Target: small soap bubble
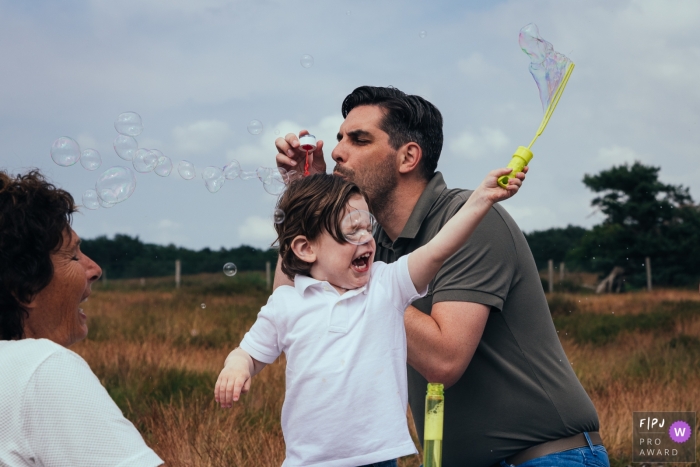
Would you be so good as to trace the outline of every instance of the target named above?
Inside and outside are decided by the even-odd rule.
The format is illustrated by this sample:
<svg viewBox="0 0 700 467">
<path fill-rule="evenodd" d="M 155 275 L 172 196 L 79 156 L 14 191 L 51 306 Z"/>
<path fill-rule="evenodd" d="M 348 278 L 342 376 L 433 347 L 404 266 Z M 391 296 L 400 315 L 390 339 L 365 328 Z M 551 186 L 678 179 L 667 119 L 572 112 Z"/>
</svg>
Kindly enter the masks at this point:
<svg viewBox="0 0 700 467">
<path fill-rule="evenodd" d="M 193 329 L 190 330 L 190 334 L 192 337 L 196 337 L 199 333 L 199 331 L 198 330 L 193 328 Z"/>
<path fill-rule="evenodd" d="M 156 168 L 155 166 L 154 171 L 158 176 L 167 177 L 171 174 L 173 167 L 172 161 L 160 151 L 156 149 L 151 151 L 158 156 Z"/>
<path fill-rule="evenodd" d="M 207 308 L 206 307 L 206 304 L 205 303 L 201 303 L 200 307 L 203 309 Z"/>
<path fill-rule="evenodd" d="M 143 129 L 142 121 L 140 115 L 134 112 L 124 112 L 119 115 L 114 122 L 114 126 L 117 132 L 122 135 L 133 136 L 131 137 L 137 136 L 142 133 Z"/>
<path fill-rule="evenodd" d="M 132 162 L 135 170 L 141 173 L 147 173 L 153 171 L 156 166 L 158 162 L 158 156 L 152 151 L 144 148 L 140 148 L 135 152 L 134 157 Z"/>
<path fill-rule="evenodd" d="M 312 67 L 314 63 L 314 57 L 310 55 L 306 54 L 301 56 L 300 62 L 303 68 L 308 68 Z"/>
<path fill-rule="evenodd" d="M 427 36 L 427 32 L 423 30 L 424 31 L 420 31 L 419 36 L 421 39 L 426 37 Z"/>
<path fill-rule="evenodd" d="M 377 226 L 376 220 L 372 214 L 363 210 L 353 210 L 346 215 L 341 222 L 340 229 L 346 241 L 352 244 L 361 245 L 369 242 L 372 238 Z"/>
<path fill-rule="evenodd" d="M 209 192 L 214 193 L 218 192 L 224 184 L 225 180 L 223 170 L 217 167 L 206 167 L 202 173 L 202 177 Z"/>
<path fill-rule="evenodd" d="M 275 224 L 279 224 L 283 222 L 284 222 L 285 216 L 285 212 L 281 209 L 278 208 L 274 210 L 273 215 L 273 220 Z"/>
<path fill-rule="evenodd" d="M 280 131 L 278 128 L 275 128 L 274 130 L 274 134 L 277 135 L 279 135 Z"/>
<path fill-rule="evenodd" d="M 263 179 L 263 187 L 267 193 L 274 195 L 280 195 L 285 189 L 289 181 L 286 170 L 282 168 L 275 168 L 270 170 L 269 174 Z"/>
<path fill-rule="evenodd" d="M 98 195 L 98 199 L 107 204 L 114 204 L 125 201 L 132 195 L 136 187 L 136 179 L 132 170 L 125 167 L 117 166 L 109 169 L 102 173 L 96 182 L 95 189 Z M 99 203 L 104 207 L 110 207 L 103 204 Z"/>
<path fill-rule="evenodd" d="M 240 171 L 239 176 L 242 180 L 249 180 L 253 179 L 258 178 L 258 176 L 257 171 L 242 171 L 244 170 Z"/>
<path fill-rule="evenodd" d="M 125 135 L 120 135 L 115 138 L 113 145 L 115 151 L 119 157 L 123 159 L 128 161 L 132 161 L 135 152 L 138 148 L 138 143 L 136 139 L 131 136 Z"/>
<path fill-rule="evenodd" d="M 91 210 L 95 210 L 99 208 L 99 200 L 97 194 L 95 190 L 90 189 L 85 191 L 82 197 L 82 202 L 84 207 Z"/>
<path fill-rule="evenodd" d="M 240 165 L 237 160 L 233 160 L 223 168 L 224 176 L 227 180 L 232 180 L 239 176 L 240 172 L 241 172 Z"/>
<path fill-rule="evenodd" d="M 178 172 L 183 179 L 188 180 L 195 178 L 196 172 L 194 165 L 188 161 L 184 160 L 179 163 L 178 168 Z"/>
<path fill-rule="evenodd" d="M 345 14 L 346 16 L 350 16 L 352 14 L 351 10 L 346 10 Z"/>
<path fill-rule="evenodd" d="M 257 135 L 261 133 L 263 130 L 263 123 L 258 120 L 254 120 L 250 121 L 247 127 L 248 132 L 253 135 Z"/>
<path fill-rule="evenodd" d="M 52 145 L 50 151 L 51 157 L 56 164 L 63 167 L 68 167 L 74 165 L 81 158 L 81 152 L 79 144 L 73 139 L 69 137 L 63 136 L 55 140 Z"/>
<path fill-rule="evenodd" d="M 95 170 L 101 166 L 102 161 L 100 153 L 94 149 L 87 149 L 81 152 L 80 162 L 83 167 L 87 170 L 91 171 Z"/>
<path fill-rule="evenodd" d="M 234 276 L 237 272 L 237 268 L 235 264 L 230 262 L 224 265 L 223 270 L 224 274 L 229 277 L 230 277 Z"/>
</svg>

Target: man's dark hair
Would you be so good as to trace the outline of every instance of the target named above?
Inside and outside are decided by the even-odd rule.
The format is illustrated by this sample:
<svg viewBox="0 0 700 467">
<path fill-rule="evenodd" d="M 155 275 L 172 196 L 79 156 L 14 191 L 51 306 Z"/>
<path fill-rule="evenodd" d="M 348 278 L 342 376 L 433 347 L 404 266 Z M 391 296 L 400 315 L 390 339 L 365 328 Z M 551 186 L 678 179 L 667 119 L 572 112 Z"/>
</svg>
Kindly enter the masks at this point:
<svg viewBox="0 0 700 467">
<path fill-rule="evenodd" d="M 28 312 L 21 304 L 29 302 L 52 281 L 54 271 L 50 254 L 61 248 L 63 241 L 63 234 L 71 225 L 72 215 L 76 210 L 73 197 L 66 191 L 57 188 L 46 180 L 38 171 L 34 170 L 24 175 L 18 175 L 14 178 L 0 170 L 0 340 L 12 340 L 24 338 L 23 324 Z"/>
<path fill-rule="evenodd" d="M 296 274 L 310 276 L 311 264 L 298 258 L 291 249 L 291 243 L 296 236 L 302 235 L 311 241 L 315 240 L 326 230 L 337 242 L 342 243 L 346 242 L 339 227 L 349 199 L 359 195 L 367 198 L 357 185 L 340 177 L 329 174 L 316 174 L 293 181 L 278 201 L 277 208 L 282 210 L 285 214 L 283 222 L 275 224 L 282 270 L 292 281 Z"/>
<path fill-rule="evenodd" d="M 442 119 L 441 113 L 433 104 L 419 96 L 409 95 L 393 87 L 384 87 L 362 86 L 357 88 L 344 99 L 342 106 L 342 114 L 345 119 L 354 107 L 365 105 L 372 105 L 377 106 L 385 110 L 385 115 L 380 125 L 381 129 L 389 135 L 389 143 L 395 150 L 409 142 L 416 142 L 422 148 L 422 159 L 419 167 L 421 173 L 426 180 L 430 179 L 435 172 L 443 144 Z"/>
</svg>

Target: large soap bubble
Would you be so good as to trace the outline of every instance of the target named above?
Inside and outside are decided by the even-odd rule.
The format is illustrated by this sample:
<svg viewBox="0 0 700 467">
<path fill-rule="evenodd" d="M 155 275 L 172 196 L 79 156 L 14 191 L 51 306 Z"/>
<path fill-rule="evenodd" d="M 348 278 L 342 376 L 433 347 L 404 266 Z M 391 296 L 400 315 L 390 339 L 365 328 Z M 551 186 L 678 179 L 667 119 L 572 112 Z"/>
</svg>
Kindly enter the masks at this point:
<svg viewBox="0 0 700 467">
<path fill-rule="evenodd" d="M 156 149 L 151 151 L 158 156 L 157 163 L 154 172 L 158 175 L 162 177 L 168 177 L 172 171 L 173 167 L 172 161 L 159 150 Z"/>
<path fill-rule="evenodd" d="M 195 178 L 196 174 L 195 166 L 189 161 L 184 160 L 179 163 L 178 168 L 178 172 L 183 179 L 188 180 Z"/>
<path fill-rule="evenodd" d="M 566 74 L 568 66 L 572 63 L 570 59 L 560 53 L 555 51 L 551 43 L 540 37 L 538 28 L 535 24 L 531 23 L 522 28 L 519 35 L 519 44 L 524 52 L 528 55 L 531 61 L 530 67 L 530 71 L 539 89 L 543 110 L 547 110 L 555 94 Z"/>
<path fill-rule="evenodd" d="M 100 153 L 94 149 L 87 149 L 81 152 L 80 162 L 83 167 L 88 170 L 91 171 L 95 170 L 101 166 L 102 161 Z"/>
<path fill-rule="evenodd" d="M 142 121 L 140 115 L 134 112 L 125 112 L 120 114 L 114 122 L 114 126 L 117 132 L 123 135 L 132 136 L 132 137 L 137 136 L 142 133 L 143 129 Z"/>
<path fill-rule="evenodd" d="M 127 161 L 132 161 L 134 154 L 138 148 L 138 143 L 136 139 L 131 136 L 125 135 L 120 135 L 115 138 L 113 145 L 115 151 L 119 157 Z"/>
<path fill-rule="evenodd" d="M 274 195 L 278 195 L 282 193 L 285 189 L 289 181 L 287 174 L 287 171 L 283 168 L 272 168 L 266 177 L 262 180 L 263 184 L 263 187 L 267 193 Z"/>
<path fill-rule="evenodd" d="M 228 180 L 232 180 L 239 176 L 240 172 L 241 172 L 240 165 L 237 160 L 233 160 L 225 166 L 223 170 L 225 178 Z"/>
<path fill-rule="evenodd" d="M 369 242 L 372 238 L 377 226 L 376 220 L 372 214 L 367 211 L 361 210 L 353 210 L 345 216 L 341 222 L 341 232 L 347 242 L 357 245 L 361 245 Z"/>
<path fill-rule="evenodd" d="M 205 183 L 206 188 L 212 193 L 215 193 L 219 191 L 223 185 L 225 181 L 223 170 L 217 167 L 206 167 L 202 173 L 202 177 Z"/>
<path fill-rule="evenodd" d="M 95 210 L 99 208 L 99 200 L 97 194 L 95 190 L 90 189 L 85 191 L 82 197 L 82 202 L 84 207 L 91 210 Z"/>
<path fill-rule="evenodd" d="M 136 177 L 132 170 L 125 167 L 117 166 L 109 169 L 101 174 L 96 183 L 95 187 L 99 200 L 111 205 L 122 202 L 129 198 L 133 193 L 136 187 Z M 109 207 L 101 203 L 102 207 Z"/>
<path fill-rule="evenodd" d="M 249 133 L 255 135 L 256 135 L 260 134 L 263 130 L 263 123 L 258 120 L 254 120 L 250 121 L 247 127 Z"/>
<path fill-rule="evenodd" d="M 79 144 L 73 139 L 67 136 L 63 136 L 56 139 L 53 143 L 50 151 L 51 157 L 56 164 L 60 166 L 66 167 L 74 165 L 81 158 L 81 152 Z"/>
<path fill-rule="evenodd" d="M 135 152 L 133 160 L 133 166 L 135 170 L 141 173 L 147 173 L 153 171 L 156 166 L 158 162 L 158 157 L 155 153 L 150 150 L 144 148 L 140 148 Z"/>
</svg>

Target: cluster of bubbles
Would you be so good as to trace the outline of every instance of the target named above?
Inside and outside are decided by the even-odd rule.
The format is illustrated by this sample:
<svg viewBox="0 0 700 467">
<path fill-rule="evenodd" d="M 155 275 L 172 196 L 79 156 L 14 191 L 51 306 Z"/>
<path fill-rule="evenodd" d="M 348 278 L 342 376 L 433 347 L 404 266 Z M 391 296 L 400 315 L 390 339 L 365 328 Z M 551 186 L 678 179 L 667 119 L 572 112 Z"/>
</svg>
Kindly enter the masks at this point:
<svg viewBox="0 0 700 467">
<path fill-rule="evenodd" d="M 378 225 L 374 216 L 367 211 L 361 210 L 353 210 L 346 215 L 342 220 L 340 226 L 341 233 L 347 242 L 356 245 L 360 245 L 368 243 L 373 237 L 376 231 Z"/>
<path fill-rule="evenodd" d="M 50 154 L 54 162 L 58 165 L 64 167 L 68 167 L 73 165 L 80 161 L 81 165 L 87 170 L 92 171 L 100 167 L 102 163 L 101 156 L 97 150 L 89 148 L 82 151 L 78 143 L 72 138 L 64 136 L 55 140 L 51 147 Z"/>
</svg>

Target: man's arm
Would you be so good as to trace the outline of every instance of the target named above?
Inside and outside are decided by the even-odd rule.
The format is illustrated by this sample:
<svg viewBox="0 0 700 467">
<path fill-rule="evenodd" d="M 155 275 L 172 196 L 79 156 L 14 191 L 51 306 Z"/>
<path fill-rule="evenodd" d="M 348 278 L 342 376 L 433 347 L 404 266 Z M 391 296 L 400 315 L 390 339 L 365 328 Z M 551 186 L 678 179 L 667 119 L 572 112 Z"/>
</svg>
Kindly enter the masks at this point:
<svg viewBox="0 0 700 467">
<path fill-rule="evenodd" d="M 282 285 L 289 285 L 294 286 L 294 282 L 288 278 L 288 276 L 282 272 L 281 265 L 281 259 L 278 254 L 278 259 L 275 271 L 273 283 L 273 291 L 278 287 Z"/>
<path fill-rule="evenodd" d="M 491 308 L 480 303 L 447 301 L 434 304 L 430 315 L 425 314 L 413 306 L 407 308 L 404 316 L 408 346 L 408 363 L 429 381 L 441 383 L 448 387 L 453 385 L 459 380 L 469 364 L 481 339 Z"/>
</svg>

